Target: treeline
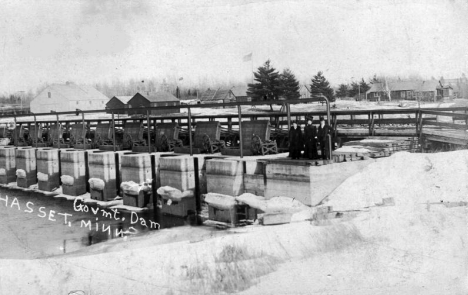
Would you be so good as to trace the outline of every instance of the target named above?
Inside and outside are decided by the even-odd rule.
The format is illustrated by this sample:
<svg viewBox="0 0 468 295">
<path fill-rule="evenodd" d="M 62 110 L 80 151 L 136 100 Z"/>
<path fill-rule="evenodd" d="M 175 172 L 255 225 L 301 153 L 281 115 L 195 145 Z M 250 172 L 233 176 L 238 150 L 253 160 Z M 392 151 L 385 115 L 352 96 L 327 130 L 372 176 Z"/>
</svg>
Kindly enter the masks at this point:
<svg viewBox="0 0 468 295">
<path fill-rule="evenodd" d="M 349 97 L 355 97 L 361 94 L 365 94 L 371 87 L 369 82 L 369 84 L 365 82 L 363 78 L 362 78 L 360 82 L 356 82 L 354 81 L 350 84 L 340 84 L 337 89 L 336 96 L 340 98 Z"/>
<path fill-rule="evenodd" d="M 301 97 L 299 83 L 292 71 L 288 68 L 284 69 L 281 74 L 273 67 L 270 60 L 267 60 L 254 74 L 254 83 L 248 84 L 247 94 L 251 96 L 255 100 L 276 100 L 285 99 L 283 100 L 298 99 Z M 335 101 L 335 94 L 328 81 L 320 70 L 311 80 L 310 85 L 305 85 L 310 94 L 311 97 L 316 97 L 325 96 L 331 101 Z"/>
<path fill-rule="evenodd" d="M 108 97 L 110 98 L 114 96 L 133 96 L 138 92 L 142 93 L 149 92 L 158 92 L 160 91 L 172 93 L 173 95 L 182 99 L 193 99 L 201 96 L 208 88 L 215 89 L 219 88 L 226 89 L 230 89 L 237 86 L 241 86 L 246 84 L 237 82 L 231 83 L 212 82 L 206 81 L 200 83 L 196 86 L 190 85 L 185 85 L 191 83 L 184 83 L 183 78 L 175 79 L 170 79 L 166 78 L 160 79 L 152 77 L 154 78 L 130 79 L 126 81 L 119 80 L 115 80 L 111 82 L 101 82 L 91 85 Z"/>
<path fill-rule="evenodd" d="M 27 91 L 29 92 L 22 92 L 14 94 L 6 94 L 0 95 L 0 106 L 18 105 L 18 106 L 22 105 L 24 108 L 29 107 L 29 103 L 34 99 L 35 95 L 35 93 L 31 91 Z"/>
</svg>

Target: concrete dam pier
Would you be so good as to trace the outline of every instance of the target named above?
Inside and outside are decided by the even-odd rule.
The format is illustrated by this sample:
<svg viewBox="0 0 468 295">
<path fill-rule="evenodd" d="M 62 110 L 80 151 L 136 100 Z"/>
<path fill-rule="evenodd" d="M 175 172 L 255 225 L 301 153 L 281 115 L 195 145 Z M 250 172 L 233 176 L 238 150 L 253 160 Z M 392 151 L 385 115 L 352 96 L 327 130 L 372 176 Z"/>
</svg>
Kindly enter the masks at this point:
<svg viewBox="0 0 468 295">
<path fill-rule="evenodd" d="M 207 193 L 214 193 L 232 196 L 238 196 L 244 193 L 250 193 L 270 199 L 279 196 L 291 197 L 309 206 L 316 206 L 347 178 L 361 170 L 375 160 L 371 159 L 318 165 L 316 161 L 300 160 L 292 161 L 287 158 L 287 153 L 267 156 L 231 157 L 218 154 L 200 154 L 191 156 L 172 152 L 137 153 L 129 151 L 110 151 L 66 149 L 1 146 L 0 151 L 0 182 L 3 186 L 23 188 L 29 188 L 37 183 L 37 190 L 51 192 L 61 187 L 63 194 L 77 197 L 89 193 L 90 198 L 102 202 L 112 201 L 120 195 L 126 208 L 155 208 L 155 204 L 160 206 L 162 214 L 184 217 L 189 211 L 197 212 L 201 210 L 202 196 Z M 155 192 L 161 189 L 175 189 L 179 195 L 160 195 Z"/>
</svg>

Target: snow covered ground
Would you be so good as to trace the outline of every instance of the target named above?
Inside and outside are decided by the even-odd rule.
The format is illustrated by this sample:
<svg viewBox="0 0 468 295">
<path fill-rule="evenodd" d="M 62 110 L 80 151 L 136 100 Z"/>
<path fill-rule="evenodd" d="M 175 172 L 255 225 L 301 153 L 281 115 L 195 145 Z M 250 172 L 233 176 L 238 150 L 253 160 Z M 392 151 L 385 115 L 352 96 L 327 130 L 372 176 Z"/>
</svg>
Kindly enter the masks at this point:
<svg viewBox="0 0 468 295">
<path fill-rule="evenodd" d="M 377 161 L 344 182 L 329 196 L 324 205 L 333 206 L 334 210 L 351 210 L 353 214 L 345 214 L 343 218 L 308 222 L 300 222 L 277 226 L 251 226 L 220 231 L 212 228 L 187 226 L 153 232 L 141 237 L 130 237 L 98 244 L 71 254 L 44 259 L 0 259 L 0 294 L 205 294 L 228 293 L 253 294 L 467 294 L 468 244 L 466 205 L 454 202 L 467 201 L 468 187 L 468 150 L 435 154 L 413 154 L 402 152 Z M 393 198 L 393 206 L 383 206 L 382 198 Z"/>
</svg>

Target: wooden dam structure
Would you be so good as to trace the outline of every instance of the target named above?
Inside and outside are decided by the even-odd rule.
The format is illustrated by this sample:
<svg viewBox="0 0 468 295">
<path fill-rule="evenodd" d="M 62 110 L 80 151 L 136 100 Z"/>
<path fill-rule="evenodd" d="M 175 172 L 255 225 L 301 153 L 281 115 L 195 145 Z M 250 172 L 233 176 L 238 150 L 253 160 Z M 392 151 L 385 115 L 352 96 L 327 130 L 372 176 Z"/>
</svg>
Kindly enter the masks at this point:
<svg viewBox="0 0 468 295">
<path fill-rule="evenodd" d="M 221 106 L 235 111 L 221 115 L 192 115 L 194 109 L 220 107 L 220 103 L 180 107 L 185 113 L 166 115 L 151 115 L 151 108 L 144 109 L 140 115 L 121 116 L 116 109 L 106 115 L 104 110 L 57 113 L 27 114 L 0 117 L 0 137 L 5 143 L 0 148 L 0 186 L 60 194 L 72 197 L 87 196 L 87 202 L 128 210 L 148 208 L 160 213 L 184 217 L 190 212 L 201 212 L 204 194 L 211 193 L 233 196 L 249 193 L 265 197 L 286 196 L 294 198 L 309 206 L 316 206 L 345 179 L 372 162 L 372 158 L 388 156 L 394 152 L 404 150 L 419 152 L 432 145 L 468 145 L 468 108 L 354 110 L 334 110 L 306 112 L 290 112 L 290 104 L 313 102 L 315 99 L 289 101 L 226 103 Z M 291 160 L 287 157 L 288 145 L 288 132 L 293 119 L 303 125 L 310 116 L 314 117 L 314 124 L 318 124 L 318 116 L 325 116 L 334 131 L 332 139 L 337 148 L 329 160 Z M 210 220 L 234 223 L 241 219 L 254 219 L 257 211 L 240 206 L 235 208 L 209 208 Z M 285 112 L 256 112 L 242 113 L 242 107 L 263 104 L 283 104 Z M 341 145 L 369 147 L 369 152 L 340 150 Z M 378 142 L 369 144 L 369 140 Z"/>
</svg>

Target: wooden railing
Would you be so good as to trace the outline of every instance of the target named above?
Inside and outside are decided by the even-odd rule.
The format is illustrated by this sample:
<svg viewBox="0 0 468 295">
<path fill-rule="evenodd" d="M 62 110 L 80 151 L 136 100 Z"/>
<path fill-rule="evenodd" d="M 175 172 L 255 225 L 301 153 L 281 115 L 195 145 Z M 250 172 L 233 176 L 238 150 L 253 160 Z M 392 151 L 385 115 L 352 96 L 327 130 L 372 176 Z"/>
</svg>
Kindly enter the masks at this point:
<svg viewBox="0 0 468 295">
<path fill-rule="evenodd" d="M 146 129 L 146 137 L 150 136 L 150 131 L 155 129 L 158 123 L 167 122 L 175 122 L 187 132 L 189 126 L 196 126 L 196 121 L 219 121 L 226 132 L 239 132 L 239 120 L 269 120 L 274 128 L 274 134 L 288 135 L 288 128 L 294 119 L 301 124 L 305 123 L 307 117 L 313 116 L 316 125 L 320 116 L 326 116 L 326 111 L 308 111 L 290 112 L 289 105 L 301 103 L 316 102 L 318 99 L 301 99 L 303 100 L 279 101 L 243 102 L 219 104 L 185 105 L 176 107 L 188 111 L 184 113 L 162 115 L 149 115 L 152 109 L 170 109 L 174 107 L 155 107 L 145 108 L 146 116 L 135 117 L 123 116 L 113 113 L 124 109 L 116 109 L 110 114 L 106 114 L 106 110 L 99 110 L 52 113 L 30 114 L 21 114 L 13 116 L 0 116 L 2 122 L 14 120 L 16 125 L 30 127 L 40 122 L 47 128 L 51 125 L 59 122 L 68 127 L 73 123 L 86 123 L 88 131 L 94 129 L 97 124 L 104 122 L 113 122 L 117 128 L 122 128 L 127 121 L 141 121 Z M 468 129 L 468 107 L 455 107 L 453 108 L 430 108 L 359 110 L 331 110 L 330 117 L 332 127 L 336 130 L 338 136 L 347 136 L 347 130 L 363 130 L 354 136 L 376 135 L 376 131 L 383 129 L 405 129 L 405 135 L 420 136 L 423 128 L 431 127 L 440 128 Z M 270 111 L 242 113 L 240 106 L 269 105 L 268 104 L 288 106 L 283 109 L 287 112 L 268 112 Z M 235 112 L 230 114 L 214 115 L 205 115 L 190 114 L 198 109 L 210 108 L 237 107 Z M 452 117 L 452 122 L 437 122 L 437 116 L 447 116 Z M 464 120 L 465 124 L 455 123 L 459 120 Z M 392 135 L 399 136 L 398 131 Z"/>
</svg>

